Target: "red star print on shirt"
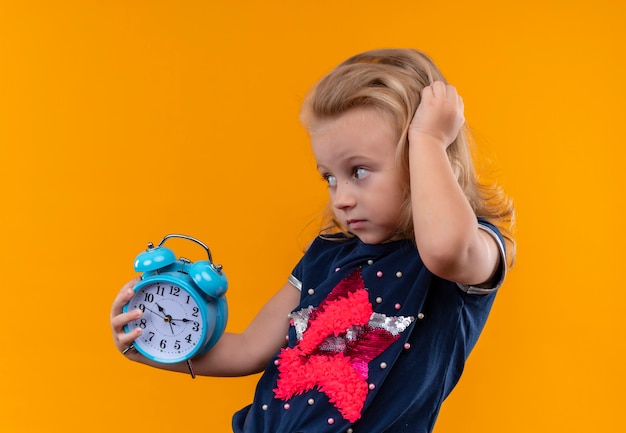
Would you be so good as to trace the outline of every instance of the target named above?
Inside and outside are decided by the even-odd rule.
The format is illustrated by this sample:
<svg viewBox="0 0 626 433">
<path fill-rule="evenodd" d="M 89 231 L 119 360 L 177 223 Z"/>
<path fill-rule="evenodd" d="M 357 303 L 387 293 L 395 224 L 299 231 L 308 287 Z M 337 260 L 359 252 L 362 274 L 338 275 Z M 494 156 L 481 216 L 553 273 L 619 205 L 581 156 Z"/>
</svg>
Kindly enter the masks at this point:
<svg viewBox="0 0 626 433">
<path fill-rule="evenodd" d="M 406 316 L 388 317 L 384 314 L 374 313 L 359 268 L 340 282 L 317 308 L 310 307 L 294 312 L 291 316 L 298 340 L 294 347 L 282 349 L 278 357 L 279 376 L 274 397 L 284 400 L 316 388 L 328 396 L 329 400 L 348 421 L 353 422 L 359 419 L 368 393 L 368 363 L 379 355 L 393 343 L 414 319 Z"/>
</svg>

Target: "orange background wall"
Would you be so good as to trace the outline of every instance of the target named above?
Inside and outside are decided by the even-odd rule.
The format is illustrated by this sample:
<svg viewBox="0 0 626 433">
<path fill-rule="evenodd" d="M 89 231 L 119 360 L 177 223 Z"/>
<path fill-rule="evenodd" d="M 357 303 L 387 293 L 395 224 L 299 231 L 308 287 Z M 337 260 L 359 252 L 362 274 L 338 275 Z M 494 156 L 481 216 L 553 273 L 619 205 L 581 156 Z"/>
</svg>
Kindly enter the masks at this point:
<svg viewBox="0 0 626 433">
<path fill-rule="evenodd" d="M 108 321 L 110 303 L 123 283 L 134 275 L 131 263 L 148 241 L 158 242 L 165 233 L 183 232 L 205 240 L 229 277 L 230 331 L 241 330 L 272 292 L 282 285 L 313 231 L 309 224 L 327 198 L 297 118 L 300 102 L 309 86 L 343 58 L 364 50 L 387 46 L 418 47 L 429 53 L 464 96 L 467 118 L 501 182 L 517 202 L 519 258 L 497 300 L 492 316 L 457 389 L 444 405 L 436 432 L 624 432 L 626 297 L 623 282 L 624 208 L 625 30 L 626 7 L 621 0 L 425 1 L 65 1 L 0 0 L 0 262 L 0 431 L 7 432 L 158 430 L 228 432 L 232 413 L 251 401 L 256 377 L 230 379 L 198 378 L 161 372 L 125 361 L 113 348 Z M 176 251 L 193 259 L 202 258 L 201 251 Z"/>
</svg>

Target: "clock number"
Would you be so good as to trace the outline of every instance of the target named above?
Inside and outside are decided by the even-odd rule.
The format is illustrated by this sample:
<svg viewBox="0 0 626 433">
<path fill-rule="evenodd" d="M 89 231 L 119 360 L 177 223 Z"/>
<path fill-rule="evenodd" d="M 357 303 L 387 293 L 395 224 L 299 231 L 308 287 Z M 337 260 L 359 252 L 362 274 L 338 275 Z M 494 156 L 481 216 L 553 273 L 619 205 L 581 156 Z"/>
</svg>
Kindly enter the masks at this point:
<svg viewBox="0 0 626 433">
<path fill-rule="evenodd" d="M 155 335 L 155 333 L 150 331 L 149 334 L 149 339 L 148 337 L 147 341 L 151 342 L 153 338 Z"/>
<path fill-rule="evenodd" d="M 164 339 L 163 338 L 160 342 L 160 345 L 161 349 L 166 349 L 167 345 L 167 341 Z"/>
<path fill-rule="evenodd" d="M 144 301 L 150 303 L 152 303 L 154 300 L 154 295 L 150 293 L 145 293 L 145 296 Z"/>
<path fill-rule="evenodd" d="M 193 325 L 194 325 L 192 329 L 194 330 L 192 331 L 198 332 L 200 328 L 199 327 L 199 323 L 195 321 L 194 320 Z"/>
<path fill-rule="evenodd" d="M 146 307 L 145 306 L 142 302 L 140 305 L 139 303 L 138 310 L 139 308 L 142 312 L 146 313 L 145 312 Z"/>
<path fill-rule="evenodd" d="M 191 299 L 190 295 L 187 295 L 187 298 L 186 303 L 189 304 L 190 303 L 190 299 Z"/>
<path fill-rule="evenodd" d="M 170 289 L 170 295 L 177 296 L 177 297 L 179 296 L 180 288 L 175 286 L 171 286 Z"/>
<path fill-rule="evenodd" d="M 164 289 L 165 291 L 164 287 L 160 286 L 157 286 L 156 293 L 158 295 L 163 296 L 164 294 Z"/>
<path fill-rule="evenodd" d="M 198 317 L 199 313 L 199 308 L 197 307 L 193 307 L 193 311 L 192 316 L 194 317 Z"/>
<path fill-rule="evenodd" d="M 145 329 L 147 325 L 146 319 L 142 318 L 139 322 L 139 326 L 141 329 Z"/>
<path fill-rule="evenodd" d="M 174 348 L 177 350 L 179 350 L 181 347 L 180 343 L 182 343 L 178 340 L 176 340 L 174 344 Z"/>
<path fill-rule="evenodd" d="M 192 338 L 191 334 L 190 334 L 186 336 L 185 339 L 190 345 L 192 342 Z"/>
</svg>

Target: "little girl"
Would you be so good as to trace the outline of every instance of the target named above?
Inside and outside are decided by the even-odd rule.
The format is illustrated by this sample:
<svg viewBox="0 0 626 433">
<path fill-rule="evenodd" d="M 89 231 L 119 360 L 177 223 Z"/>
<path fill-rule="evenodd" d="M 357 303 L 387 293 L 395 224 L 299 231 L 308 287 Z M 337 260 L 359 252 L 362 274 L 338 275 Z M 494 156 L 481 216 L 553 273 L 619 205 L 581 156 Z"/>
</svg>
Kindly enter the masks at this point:
<svg viewBox="0 0 626 433">
<path fill-rule="evenodd" d="M 313 88 L 303 104 L 302 120 L 309 133 L 317 167 L 330 193 L 327 222 L 290 275 L 287 282 L 265 305 L 242 334 L 225 333 L 210 351 L 194 360 L 195 373 L 214 376 L 239 376 L 265 371 L 258 384 L 253 403 L 233 416 L 234 432 L 353 432 L 431 432 L 441 405 L 459 379 L 466 360 L 478 338 L 513 255 L 514 241 L 508 229 L 513 222 L 513 207 L 498 186 L 480 184 L 475 177 L 463 114 L 463 100 L 426 55 L 413 49 L 391 49 L 360 53 L 337 66 Z M 123 326 L 142 315 L 139 310 L 122 313 L 122 307 L 132 297 L 135 279 L 124 286 L 112 305 L 111 324 L 117 349 L 123 352 L 140 334 L 140 328 L 125 334 Z M 133 350 L 124 352 L 131 360 L 186 373 L 186 365 L 154 364 Z"/>
</svg>

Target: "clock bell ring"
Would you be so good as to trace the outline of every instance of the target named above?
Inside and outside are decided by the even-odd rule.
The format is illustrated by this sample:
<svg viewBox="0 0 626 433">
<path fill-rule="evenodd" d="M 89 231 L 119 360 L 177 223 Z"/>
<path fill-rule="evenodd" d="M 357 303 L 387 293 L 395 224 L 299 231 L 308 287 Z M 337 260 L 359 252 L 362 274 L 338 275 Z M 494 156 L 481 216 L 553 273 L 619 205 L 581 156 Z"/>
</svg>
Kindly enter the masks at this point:
<svg viewBox="0 0 626 433">
<path fill-rule="evenodd" d="M 222 266 L 213 263 L 210 250 L 204 243 L 192 237 L 180 234 L 167 234 L 156 248 L 152 243 L 148 243 L 148 249 L 137 256 L 134 265 L 135 271 L 143 273 L 140 280 L 134 288 L 134 296 L 123 308 L 124 312 L 136 309 L 142 310 L 142 317 L 125 325 L 126 333 L 140 327 L 143 333 L 124 352 L 134 349 L 149 359 L 161 363 L 169 364 L 186 362 L 192 378 L 195 378 L 191 359 L 205 353 L 215 345 L 223 333 L 227 322 L 228 310 L 225 295 L 228 285 Z M 204 248 L 208 256 L 208 260 L 194 262 L 182 257 L 177 259 L 172 249 L 161 246 L 170 238 L 179 238 L 194 242 Z"/>
</svg>

